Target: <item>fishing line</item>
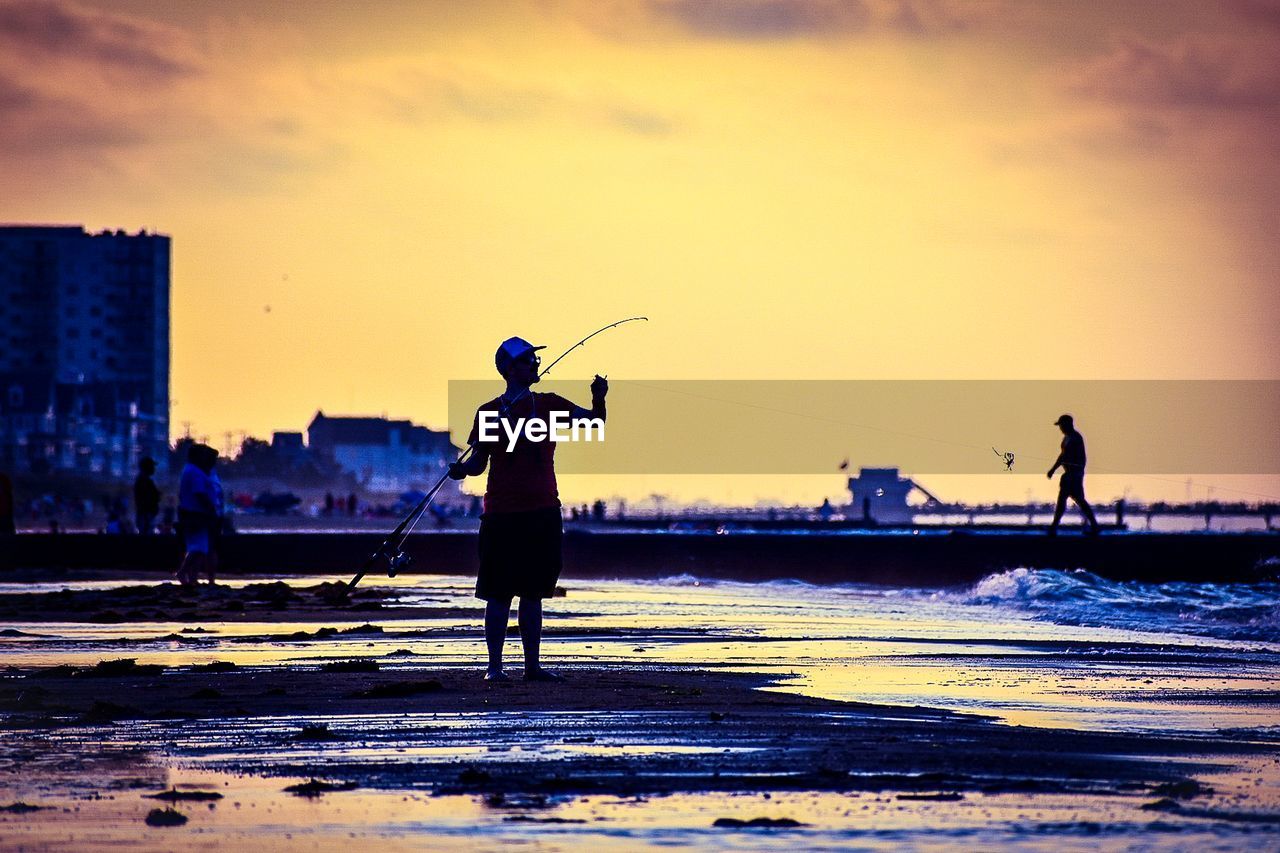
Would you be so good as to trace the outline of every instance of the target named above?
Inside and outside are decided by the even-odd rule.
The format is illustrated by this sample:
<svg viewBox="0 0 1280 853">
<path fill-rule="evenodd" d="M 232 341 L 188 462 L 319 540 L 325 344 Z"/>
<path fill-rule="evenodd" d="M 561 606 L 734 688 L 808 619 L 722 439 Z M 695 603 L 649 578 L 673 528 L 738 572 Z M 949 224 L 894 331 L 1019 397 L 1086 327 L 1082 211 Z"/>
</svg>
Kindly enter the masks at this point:
<svg viewBox="0 0 1280 853">
<path fill-rule="evenodd" d="M 627 384 L 662 392 L 800 418 L 875 432 L 974 451 L 986 451 L 985 447 L 937 437 L 906 432 L 824 416 L 773 407 L 744 401 L 725 399 L 703 394 L 650 384 L 634 380 L 627 380 Z M 1123 476 L 1167 483 L 1183 484 L 1188 481 L 1143 474 L 1130 474 L 1091 466 L 1091 473 Z M 1203 481 L 1192 481 L 1193 486 L 1197 485 L 1229 492 L 1276 501 L 1280 501 L 1280 496 L 1221 486 Z M 1019 458 L 1042 461 L 1053 461 L 1058 458 L 1018 453 Z M 1007 470 L 1012 470 L 1009 458 L 1015 454 L 996 452 L 1008 466 Z"/>
</svg>

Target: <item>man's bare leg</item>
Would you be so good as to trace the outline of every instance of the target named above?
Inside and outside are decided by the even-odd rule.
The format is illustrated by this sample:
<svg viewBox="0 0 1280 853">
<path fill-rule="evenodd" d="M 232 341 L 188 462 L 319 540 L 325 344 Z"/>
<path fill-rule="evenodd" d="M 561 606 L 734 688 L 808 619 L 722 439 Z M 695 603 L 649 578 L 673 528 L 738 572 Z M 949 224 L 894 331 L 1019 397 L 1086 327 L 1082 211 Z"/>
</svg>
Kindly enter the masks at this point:
<svg viewBox="0 0 1280 853">
<path fill-rule="evenodd" d="M 491 600 L 486 603 L 484 626 L 488 653 L 488 666 L 485 676 L 485 680 L 507 680 L 502 664 L 503 650 L 510 615 L 511 599 Z"/>
<path fill-rule="evenodd" d="M 198 552 L 188 552 L 185 556 L 183 561 L 178 571 L 178 580 L 184 586 L 190 586 L 198 583 L 198 577 L 201 569 L 204 556 Z"/>
<path fill-rule="evenodd" d="M 1053 519 L 1049 529 L 1050 535 L 1056 535 L 1060 523 L 1066 507 L 1067 495 L 1060 491 L 1057 502 Z"/>
<path fill-rule="evenodd" d="M 1100 528 L 1095 515 L 1088 501 L 1082 495 L 1074 499 L 1078 507 L 1090 525 L 1092 533 L 1098 533 Z"/>
<path fill-rule="evenodd" d="M 521 597 L 519 607 L 518 616 L 525 661 L 524 679 L 530 681 L 559 681 L 560 677 L 540 666 L 540 643 L 542 627 L 542 599 L 538 597 Z"/>
</svg>

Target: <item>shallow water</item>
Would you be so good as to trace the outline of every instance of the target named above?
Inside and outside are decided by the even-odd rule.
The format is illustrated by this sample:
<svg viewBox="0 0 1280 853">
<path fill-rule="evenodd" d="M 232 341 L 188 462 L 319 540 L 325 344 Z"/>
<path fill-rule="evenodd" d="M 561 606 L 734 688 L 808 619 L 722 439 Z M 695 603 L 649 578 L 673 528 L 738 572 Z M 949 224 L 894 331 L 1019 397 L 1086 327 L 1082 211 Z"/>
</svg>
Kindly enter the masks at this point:
<svg viewBox="0 0 1280 853">
<path fill-rule="evenodd" d="M 1204 732 L 1224 729 L 1280 727 L 1280 585 L 1137 584 L 1109 582 L 1086 573 L 1020 569 L 989 576 L 972 587 L 928 590 L 862 586 L 817 586 L 798 582 L 738 583 L 679 576 L 657 581 L 577 581 L 568 583 L 568 596 L 547 602 L 545 657 L 570 673 L 576 665 L 695 664 L 774 673 L 784 677 L 776 688 L 825 698 L 934 707 L 988 714 L 1010 723 L 1103 730 Z M 326 622 L 339 629 L 374 621 L 385 633 L 295 642 L 267 638 L 317 628 L 317 623 L 258 622 L 89 624 L 29 622 L 5 625 L 31 636 L 0 637 L 0 653 L 9 665 L 91 664 L 111 656 L 172 665 L 228 660 L 244 666 L 306 665 L 333 658 L 380 657 L 384 669 L 427 670 L 440 666 L 482 666 L 484 650 L 478 627 L 480 608 L 464 578 L 407 576 L 373 581 L 391 590 L 404 606 L 472 608 L 473 618 L 379 620 L 375 611 L 357 620 Z M 0 584 L 0 592 L 106 588 L 120 582 L 87 581 L 68 584 Z M 208 631 L 179 642 L 165 638 L 196 626 Z M 513 628 L 507 654 L 518 660 L 518 634 Z M 290 577 L 287 582 L 302 586 L 328 579 Z"/>
<path fill-rule="evenodd" d="M 1150 794 L 966 793 L 953 799 L 911 800 L 896 792 L 795 791 L 761 777 L 759 791 L 712 791 L 638 797 L 598 794 L 491 801 L 475 794 L 433 794 L 416 781 L 422 761 L 479 768 L 584 757 L 684 756 L 698 763 L 711 757 L 706 742 L 684 734 L 681 713 L 586 711 L 338 714 L 187 721 L 141 720 L 33 734 L 55 768 L 59 757 L 142 747 L 137 766 L 94 767 L 83 780 L 34 771 L 0 791 L 0 800 L 51 803 L 56 808 L 24 815 L 0 814 L 0 847 L 174 849 L 178 844 L 237 849 L 285 844 L 323 850 L 443 848 L 773 850 L 783 844 L 807 850 L 933 850 L 1005 847 L 1050 851 L 1146 849 L 1224 850 L 1274 846 L 1280 835 L 1277 757 L 1265 752 L 1222 763 L 1217 777 L 1195 770 L 1217 793 L 1169 813 L 1142 810 Z M 1116 731 L 1201 733 L 1246 728 L 1249 740 L 1280 740 L 1280 666 L 1275 585 L 1235 586 L 1114 584 L 1086 574 L 1019 570 L 991 576 L 970 588 L 932 589 L 708 582 L 686 575 L 658 581 L 568 582 L 568 597 L 548 601 L 544 656 L 571 677 L 577 667 L 691 666 L 774 673 L 782 679 L 773 689 L 829 698 L 977 712 L 1006 723 Z M 482 670 L 481 609 L 464 578 L 410 576 L 375 580 L 407 606 L 469 608 L 463 618 L 382 620 L 373 611 L 349 621 L 88 624 L 30 621 L 2 626 L 24 634 L 0 638 L 0 652 L 6 665 L 92 664 L 111 657 L 182 666 L 224 659 L 271 674 L 339 658 L 378 658 L 382 669 L 412 678 L 462 666 Z M 179 830 L 150 829 L 140 821 L 157 803 L 141 794 L 175 785 L 225 792 L 217 803 L 179 803 L 190 823 Z M 360 781 L 361 789 L 307 800 L 282 792 L 305 773 Z M 321 627 L 350 628 L 368 620 L 384 632 L 296 641 L 269 638 Z M 796 828 L 726 829 L 712 826 L 721 818 L 787 817 L 804 824 Z M 89 581 L 70 584 L 0 584 L 0 593 L 116 587 L 120 581 Z M 324 744 L 299 743 L 296 734 L 302 722 L 324 722 L 336 739 Z M 32 745 L 0 746 L 0 764 L 30 754 Z M 754 747 L 724 741 L 714 751 L 748 753 Z M 513 628 L 507 654 L 518 661 L 518 634 Z M 295 587 L 329 579 L 289 577 Z"/>
</svg>

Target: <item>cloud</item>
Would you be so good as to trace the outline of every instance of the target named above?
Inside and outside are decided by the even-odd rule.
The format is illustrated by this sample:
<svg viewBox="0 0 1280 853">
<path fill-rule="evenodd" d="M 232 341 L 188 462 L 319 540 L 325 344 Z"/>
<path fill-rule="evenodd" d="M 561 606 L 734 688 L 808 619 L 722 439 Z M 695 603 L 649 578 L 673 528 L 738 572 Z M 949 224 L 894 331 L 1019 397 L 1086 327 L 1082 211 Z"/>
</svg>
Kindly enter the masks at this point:
<svg viewBox="0 0 1280 853">
<path fill-rule="evenodd" d="M 1128 160 L 1173 154 L 1194 140 L 1183 122 L 1176 124 L 1144 111 L 1123 110 L 1100 115 L 1094 111 L 1056 116 L 1051 121 L 1006 128 L 988 140 L 988 149 L 992 162 L 1001 166 L 1051 167 L 1055 169 L 1078 169 L 1081 154 L 1091 159 L 1112 160 Z"/>
<path fill-rule="evenodd" d="M 0 0 L 0 151 L 0 183 L 42 180 L 138 177 L 131 190 L 178 175 L 186 182 L 214 175 L 220 186 L 234 190 L 270 188 L 274 179 L 307 174 L 341 156 L 341 149 L 326 138 L 303 138 L 289 98 L 263 95 L 278 83 L 203 54 L 187 32 L 140 17 L 94 11 L 60 0 Z"/>
<path fill-rule="evenodd" d="M 672 21 L 692 34 L 709 37 L 755 39 L 773 39 L 861 31 L 870 23 L 870 12 L 864 0 L 662 0 L 648 4 L 655 18 Z"/>
<path fill-rule="evenodd" d="M 36 104 L 38 96 L 34 90 L 21 84 L 4 74 L 0 73 L 0 121 L 9 122 L 12 114 L 30 108 Z"/>
<path fill-rule="evenodd" d="M 1005 133 L 1003 138 L 992 141 L 992 152 L 997 162 L 1069 162 L 1080 155 L 1103 160 L 1132 160 L 1160 155 L 1190 165 L 1217 160 L 1225 170 L 1250 168 L 1280 160 L 1273 140 L 1280 129 L 1280 66 L 1274 61 L 1280 46 L 1269 32 L 1234 38 L 1192 34 L 1159 43 L 1131 36 L 1117 38 L 1106 52 L 1088 57 L 1056 73 L 1060 91 L 1071 97 L 1071 104 L 1051 121 Z"/>
<path fill-rule="evenodd" d="M 1088 153 L 1104 156 L 1125 156 L 1151 154 L 1167 149 L 1171 144 L 1174 130 L 1168 123 L 1155 116 L 1147 115 L 1127 115 L 1112 121 L 1086 123 L 1067 135 L 1068 140 Z"/>
<path fill-rule="evenodd" d="M 547 85 L 510 81 L 476 68 L 465 68 L 455 63 L 429 66 L 416 65 L 402 69 L 391 83 L 368 84 L 367 91 L 392 119 L 414 124 L 457 118 L 488 124 L 512 124 L 546 120 L 556 120 L 584 126 L 604 127 L 630 134 L 648 137 L 664 136 L 674 132 L 679 124 L 673 118 L 629 101 L 615 94 L 572 91 Z"/>
<path fill-rule="evenodd" d="M 1275 28 L 1280 29 L 1280 2 L 1276 0 L 1235 0 L 1230 4 L 1243 18 L 1252 23 L 1256 23 Z"/>
<path fill-rule="evenodd" d="M 81 152 L 136 143 L 143 138 L 140 132 L 84 103 L 41 92 L 0 72 L 0 147 L 10 156 L 45 155 L 55 150 Z"/>
<path fill-rule="evenodd" d="M 95 11 L 57 0 L 0 0 L 0 144 L 7 155 L 50 168 L 103 164 L 102 155 L 162 135 L 173 134 L 182 121 L 173 101 L 181 85 L 199 79 L 199 55 L 184 32 L 143 19 Z"/>
<path fill-rule="evenodd" d="M 1210 108 L 1246 110 L 1280 105 L 1280 67 L 1275 43 L 1231 41 L 1188 37 L 1169 43 L 1157 44 L 1134 38 L 1120 39 L 1109 53 L 1091 60 L 1068 75 L 1068 87 L 1077 94 L 1087 98 L 1122 104 L 1180 108 Z"/>
<path fill-rule="evenodd" d="M 908 36 L 925 37 L 945 35 L 969 29 L 978 23 L 985 22 L 995 13 L 995 7 L 972 4 L 966 7 L 943 0 L 873 0 L 873 17 L 886 29 Z"/>
<path fill-rule="evenodd" d="M 604 114 L 610 124 L 621 129 L 643 136 L 664 136 L 674 131 L 674 125 L 671 120 L 659 114 L 626 107 L 615 107 L 606 110 Z"/>
<path fill-rule="evenodd" d="M 162 80 L 194 73 L 199 68 L 198 55 L 183 32 L 154 22 L 91 10 L 57 0 L 3 0 L 0 4 L 0 51 L 38 64 L 61 63 L 96 66 L 104 72 Z"/>
<path fill-rule="evenodd" d="M 821 39 L 847 37 L 876 32 L 887 32 L 916 37 L 941 35 L 961 30 L 990 15 L 984 6 L 963 6 L 953 0 L 640 0 L 567 0 L 552 6 L 565 9 L 593 32 L 619 41 L 660 40 L 683 37 L 750 42 L 764 42 L 791 39 Z"/>
</svg>

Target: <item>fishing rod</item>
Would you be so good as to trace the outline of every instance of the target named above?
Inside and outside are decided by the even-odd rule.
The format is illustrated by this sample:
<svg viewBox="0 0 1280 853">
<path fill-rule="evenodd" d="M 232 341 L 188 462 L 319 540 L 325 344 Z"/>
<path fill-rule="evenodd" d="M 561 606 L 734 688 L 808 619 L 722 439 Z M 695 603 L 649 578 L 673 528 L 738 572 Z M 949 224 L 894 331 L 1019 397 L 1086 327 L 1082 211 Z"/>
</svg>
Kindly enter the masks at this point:
<svg viewBox="0 0 1280 853">
<path fill-rule="evenodd" d="M 429 506 L 449 477 L 447 469 L 435 484 L 391 533 L 366 560 L 359 571 L 346 586 L 346 592 L 350 593 L 369 571 L 373 570 L 380 562 L 385 561 L 389 577 L 394 577 L 398 571 L 410 563 L 411 559 L 404 549 L 406 541 Z M 608 325 L 591 333 L 573 345 L 538 373 L 535 383 L 549 373 L 562 359 L 597 335 L 621 325 L 635 321 L 648 321 L 647 317 L 639 316 L 624 319 Z M 527 394 L 531 393 L 531 385 L 501 406 L 499 418 L 503 417 Z M 461 464 L 467 460 L 476 448 L 476 444 L 469 444 L 461 453 L 454 464 Z"/>
</svg>

